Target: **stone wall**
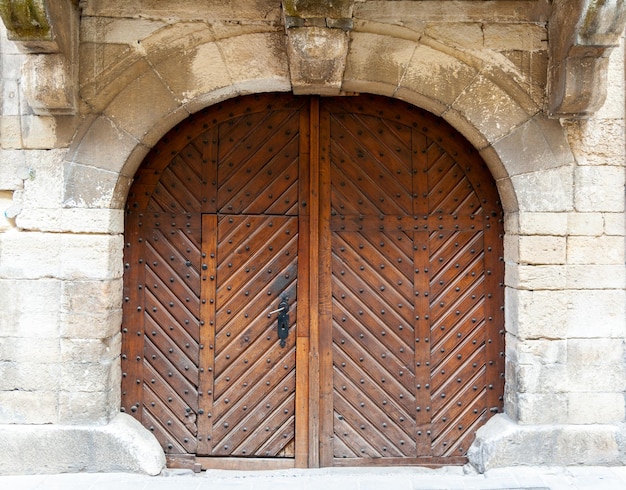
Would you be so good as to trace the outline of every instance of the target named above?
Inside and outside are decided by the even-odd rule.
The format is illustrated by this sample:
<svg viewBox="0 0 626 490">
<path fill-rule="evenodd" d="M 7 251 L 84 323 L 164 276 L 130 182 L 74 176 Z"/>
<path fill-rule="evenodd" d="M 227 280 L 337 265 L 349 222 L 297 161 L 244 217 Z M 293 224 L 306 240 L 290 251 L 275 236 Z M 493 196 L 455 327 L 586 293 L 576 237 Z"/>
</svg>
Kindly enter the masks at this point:
<svg viewBox="0 0 626 490">
<path fill-rule="evenodd" d="M 287 34 L 280 2 L 176 2 L 176 8 L 151 0 L 82 1 L 78 58 L 80 96 L 75 114 L 54 115 L 36 114 L 25 96 L 23 65 L 29 57 L 8 35 L 0 21 L 1 104 L 0 119 L 0 430 L 16 444 L 0 456 L 0 472 L 130 469 L 155 473 L 163 463 L 160 446 L 119 410 L 123 207 L 130 181 L 146 153 L 164 133 L 189 114 L 222 99 L 248 93 L 275 91 L 373 93 L 400 98 L 441 116 L 462 132 L 480 151 L 496 179 L 506 213 L 505 229 L 507 362 L 505 411 L 481 430 L 471 453 L 472 462 L 481 469 L 506 464 L 615 464 L 626 460 L 624 437 L 626 377 L 626 297 L 624 185 L 624 42 L 610 54 L 607 100 L 601 110 L 587 120 L 551 119 L 546 115 L 550 1 L 447 2 L 361 1 L 351 2 L 350 22 L 319 22 L 302 14 Z M 332 44 L 343 38 L 333 57 L 307 48 Z M 19 456 L 25 447 L 35 445 L 37 466 Z M 340 73 L 333 84 L 306 74 Z M 58 455 L 65 450 L 81 463 L 74 466 Z M 136 445 L 128 445 L 128 434 L 138 434 Z M 44 423 L 46 438 L 34 436 Z M 102 442 L 98 454 L 88 440 Z"/>
</svg>

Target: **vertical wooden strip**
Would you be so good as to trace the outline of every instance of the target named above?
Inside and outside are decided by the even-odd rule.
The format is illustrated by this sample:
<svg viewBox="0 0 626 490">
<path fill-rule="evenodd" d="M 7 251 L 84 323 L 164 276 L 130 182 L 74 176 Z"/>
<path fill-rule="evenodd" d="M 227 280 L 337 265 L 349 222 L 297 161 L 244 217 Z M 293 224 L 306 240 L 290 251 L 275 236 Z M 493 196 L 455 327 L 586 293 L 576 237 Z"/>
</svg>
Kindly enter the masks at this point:
<svg viewBox="0 0 626 490">
<path fill-rule="evenodd" d="M 413 240 L 414 260 L 414 316 L 415 350 L 416 448 L 418 457 L 431 456 L 432 450 L 432 441 L 430 436 L 431 416 L 430 401 L 431 403 L 430 384 L 431 373 L 430 364 L 430 335 L 429 304 L 428 295 L 430 287 L 429 282 L 429 232 L 424 227 L 428 222 L 428 165 L 426 153 L 428 143 L 426 137 L 414 129 L 411 136 L 412 154 L 412 175 L 414 226 Z"/>
<path fill-rule="evenodd" d="M 310 167 L 310 116 L 308 108 L 303 107 L 300 112 L 299 143 L 298 196 L 299 205 L 298 212 L 298 270 L 297 301 L 296 354 L 295 434 L 295 467 L 305 468 L 309 466 L 309 389 L 309 382 L 310 318 L 311 314 L 310 289 L 311 273 L 309 252 L 310 248 L 310 210 L 309 201 L 310 189 L 309 185 L 310 177 L 309 173 Z"/>
<path fill-rule="evenodd" d="M 319 366 L 319 396 L 320 404 L 319 427 L 319 465 L 324 466 L 331 466 L 333 462 L 333 440 L 334 436 L 333 417 L 334 410 L 333 403 L 333 369 L 332 346 L 332 299 L 331 238 L 330 220 L 331 208 L 331 197 L 330 144 L 331 140 L 329 103 L 324 105 L 319 113 L 319 123 L 317 140 L 312 137 L 312 147 L 319 146 L 319 151 L 317 172 L 319 176 L 318 187 L 313 187 L 313 194 L 316 198 L 315 206 L 319 211 L 317 227 L 312 222 L 312 230 L 317 230 L 316 242 L 319 247 L 318 254 L 312 264 L 317 267 L 319 278 L 318 305 L 319 325 L 317 329 Z"/>
<path fill-rule="evenodd" d="M 203 134 L 202 159 L 202 212 L 207 213 L 217 213 L 217 187 L 218 147 L 218 126 L 215 125 Z"/>
<path fill-rule="evenodd" d="M 500 219 L 501 215 L 497 215 L 485 221 L 484 242 L 485 257 L 484 262 L 485 283 L 486 361 L 487 407 L 489 417 L 503 410 L 505 347 L 504 331 L 504 286 L 503 282 L 504 274 L 503 247 L 503 226 Z"/>
<path fill-rule="evenodd" d="M 142 225 L 140 216 L 135 212 L 128 212 L 126 216 L 126 225 L 124 259 L 123 313 L 121 359 L 122 377 L 122 398 L 121 402 L 122 410 L 141 421 L 142 417 L 143 385 L 144 314 L 144 300 L 143 296 L 144 278 L 144 267 L 142 258 L 143 246 L 143 240 L 140 233 Z"/>
<path fill-rule="evenodd" d="M 217 259 L 217 236 L 218 224 L 216 215 L 204 214 L 202 218 L 202 249 L 200 323 L 199 386 L 198 392 L 199 400 L 199 407 L 197 416 L 198 434 L 198 455 L 210 455 L 212 451 L 212 429 L 214 378 L 215 331 L 216 309 Z"/>
</svg>

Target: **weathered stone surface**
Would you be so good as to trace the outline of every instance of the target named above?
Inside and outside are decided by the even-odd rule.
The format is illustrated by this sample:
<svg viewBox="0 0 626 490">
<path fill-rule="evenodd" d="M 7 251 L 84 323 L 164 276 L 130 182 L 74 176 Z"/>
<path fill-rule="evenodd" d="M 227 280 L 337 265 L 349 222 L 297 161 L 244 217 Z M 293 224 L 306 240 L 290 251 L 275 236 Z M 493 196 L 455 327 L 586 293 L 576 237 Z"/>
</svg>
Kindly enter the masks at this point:
<svg viewBox="0 0 626 490">
<path fill-rule="evenodd" d="M 567 239 L 567 263 L 572 264 L 623 264 L 625 259 L 624 254 L 624 236 L 569 236 Z"/>
<path fill-rule="evenodd" d="M 564 266 L 539 265 L 507 264 L 505 279 L 505 284 L 516 289 L 537 290 L 558 290 L 564 288 L 566 284 L 566 271 Z"/>
<path fill-rule="evenodd" d="M 558 121 L 550 121 L 542 115 L 538 115 L 517 128 L 493 145 L 508 171 L 509 175 L 515 175 L 565 166 L 573 163 L 574 159 L 563 131 Z M 523 159 L 518 158 L 520 153 L 524 155 Z"/>
<path fill-rule="evenodd" d="M 505 316 L 507 330 L 521 339 L 539 339 L 543 338 L 554 339 L 566 339 L 569 297 L 570 291 L 538 291 L 516 290 L 507 287 L 505 297 L 507 305 Z"/>
<path fill-rule="evenodd" d="M 602 276 L 607 273 L 609 277 L 604 279 L 605 287 L 610 287 L 611 280 L 615 287 L 621 289 L 593 290 L 591 284 L 581 285 L 589 289 L 569 291 L 566 311 L 567 317 L 565 323 L 567 329 L 566 338 L 598 338 L 619 339 L 625 337 L 626 297 L 623 291 L 624 275 L 623 266 L 591 266 L 587 267 L 581 266 L 579 273 L 589 273 L 587 281 L 594 284 L 598 287 L 603 287 Z M 578 266 L 571 266 L 567 269 L 574 269 Z M 616 345 L 620 348 L 619 341 Z"/>
<path fill-rule="evenodd" d="M 3 234 L 0 238 L 0 277 L 15 278 L 29 278 L 33 279 L 50 277 L 64 279 L 108 279 L 121 277 L 122 265 L 120 260 L 123 240 L 121 236 L 101 235 L 72 235 L 32 232 Z"/>
<path fill-rule="evenodd" d="M 22 278 L 8 279 L 3 277 L 0 281 L 0 336 L 32 339 L 41 338 L 58 338 L 59 332 L 59 307 L 61 296 L 61 281 L 47 278 L 26 279 Z M 10 234 L 6 233 L 0 236 L 0 252 L 2 252 L 2 238 Z M 4 262 L 0 253 L 0 265 Z"/>
<path fill-rule="evenodd" d="M 345 73 L 343 77 L 343 90 L 348 91 L 360 92 L 366 84 L 370 91 L 391 96 L 397 88 L 404 75 L 410 60 L 416 47 L 414 42 L 408 40 L 398 39 L 373 34 L 356 32 L 351 35 L 350 47 L 347 55 Z"/>
<path fill-rule="evenodd" d="M 133 418 L 124 414 L 118 414 L 108 425 L 100 426 L 35 425 L 31 426 L 20 425 L 0 426 L 0 437 L 5 443 L 4 449 L 0 455 L 0 474 L 25 474 L 87 471 L 91 472 L 114 471 L 133 471 L 157 475 L 165 465 L 165 458 L 162 450 L 156 439 Z"/>
<path fill-rule="evenodd" d="M 568 422 L 572 424 L 619 424 L 624 420 L 625 412 L 624 393 L 600 393 L 596 391 L 579 393 L 568 393 Z"/>
<path fill-rule="evenodd" d="M 95 209 L 77 208 L 61 209 L 55 208 L 35 209 L 27 208 L 22 210 L 16 220 L 16 224 L 23 230 L 48 232 L 75 233 L 103 233 L 118 234 L 123 232 L 123 211 L 118 209 Z"/>
<path fill-rule="evenodd" d="M 12 390 L 10 391 L 0 391 L 0 431 L 5 427 L 12 427 L 4 424 L 53 424 L 58 423 L 58 401 L 59 393 L 56 391 L 34 391 Z M 1 461 L 5 451 L 0 454 L 0 460 Z M 8 471 L 6 466 L 0 473 Z M 2 468 L 2 463 L 0 462 L 0 468 Z"/>
<path fill-rule="evenodd" d="M 578 211 L 587 212 L 601 211 L 608 212 L 624 212 L 624 193 L 625 171 L 624 167 L 602 166 L 585 166 L 576 168 L 575 177 L 575 192 L 574 196 L 575 202 L 575 206 Z"/>
<path fill-rule="evenodd" d="M 340 29 L 332 29 L 324 27 L 296 27 L 287 29 L 287 49 L 291 86 L 295 94 L 304 94 L 315 93 L 325 95 L 337 95 L 341 92 L 343 74 L 345 70 L 349 38 L 347 33 Z"/>
<path fill-rule="evenodd" d="M 513 176 L 511 180 L 513 185 L 517 190 L 517 197 L 519 208 L 531 212 L 554 212 L 569 211 L 573 209 L 573 197 L 574 193 L 573 184 L 573 167 L 562 167 L 548 170 L 540 170 L 530 173 Z"/>
<path fill-rule="evenodd" d="M 137 141 L 142 141 L 154 121 L 166 119 L 179 107 L 179 103 L 174 99 L 173 95 L 154 72 L 150 71 L 131 83 L 118 94 L 105 110 L 105 115 L 109 117 L 119 128 L 128 133 Z M 181 119 L 177 119 L 172 126 Z"/>
<path fill-rule="evenodd" d="M 454 102 L 472 82 L 478 72 L 477 68 L 466 63 L 462 60 L 445 51 L 421 44 L 415 44 L 410 61 L 402 78 L 399 82 L 400 88 L 416 92 L 439 102 L 447 107 L 451 106 Z"/>
<path fill-rule="evenodd" d="M 285 46 L 284 33 L 265 33 L 244 35 L 217 41 L 227 65 L 227 69 L 231 77 L 232 88 L 241 94 L 271 91 L 289 91 L 291 88 L 288 63 Z M 249 46 L 255 46 L 256 50 L 250 50 Z"/>
<path fill-rule="evenodd" d="M 519 465 L 595 465 L 620 464 L 618 441 L 619 433 L 616 427 L 608 425 L 586 425 L 582 426 L 572 425 L 518 425 L 505 415 L 496 415 L 484 426 L 478 430 L 476 440 L 467 453 L 471 463 L 478 471 L 483 472 L 491 468 Z"/>
<path fill-rule="evenodd" d="M 542 265 L 557 264 L 562 264 L 566 263 L 567 248 L 566 245 L 568 243 L 565 237 L 561 236 L 547 236 L 532 235 L 530 236 L 519 236 L 519 260 L 520 264 Z"/>
</svg>

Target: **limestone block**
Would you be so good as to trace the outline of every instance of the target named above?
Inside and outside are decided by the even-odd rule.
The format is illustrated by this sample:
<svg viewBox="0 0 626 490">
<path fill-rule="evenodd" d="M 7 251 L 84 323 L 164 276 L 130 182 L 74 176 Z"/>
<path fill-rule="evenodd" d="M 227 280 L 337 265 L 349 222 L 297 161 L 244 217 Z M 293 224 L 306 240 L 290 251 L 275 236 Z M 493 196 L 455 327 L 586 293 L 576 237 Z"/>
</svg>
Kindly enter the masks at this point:
<svg viewBox="0 0 626 490">
<path fill-rule="evenodd" d="M 443 105 L 449 107 L 470 85 L 478 72 L 476 67 L 468 64 L 461 59 L 455 57 L 451 54 L 428 46 L 412 43 L 415 47 L 403 77 L 400 81 L 400 88 L 416 92 L 439 102 Z"/>
<path fill-rule="evenodd" d="M 10 79 L 5 73 L 4 67 L 3 65 L 2 80 L 2 85 L 0 88 L 2 97 L 0 105 L 2 115 L 10 115 L 15 116 L 21 114 L 19 83 L 17 79 Z"/>
<path fill-rule="evenodd" d="M 60 208 L 50 209 L 37 209 L 27 208 L 22 210 L 16 219 L 16 223 L 22 230 L 64 233 L 94 233 L 117 234 L 123 233 L 123 210 L 115 209 Z"/>
<path fill-rule="evenodd" d="M 514 129 L 500 140 L 493 145 L 508 171 L 509 175 L 515 175 L 565 166 L 571 164 L 574 160 L 563 130 L 558 121 L 548 119 L 542 115 L 537 115 Z"/>
<path fill-rule="evenodd" d="M 499 2 L 486 4 L 482 2 L 464 2 L 455 4 L 453 9 L 444 2 L 435 0 L 416 2 L 409 1 L 393 2 L 381 0 L 372 0 L 364 2 L 355 2 L 354 17 L 377 19 L 380 22 L 396 23 L 400 21 L 408 24 L 415 21 L 446 22 L 514 23 L 522 21 L 543 24 L 547 21 L 550 11 L 549 5 L 542 4 L 532 1 Z"/>
<path fill-rule="evenodd" d="M 55 363 L 60 361 L 61 351 L 58 338 L 42 338 L 6 337 L 0 337 L 0 362 L 9 362 L 22 363 L 31 362 L 36 359 L 38 363 L 46 364 Z"/>
<path fill-rule="evenodd" d="M 594 391 L 598 393 L 608 392 L 617 393 L 623 393 L 626 388 L 626 368 L 621 360 L 619 363 L 605 364 L 601 366 L 595 366 L 577 365 L 572 362 L 567 365 L 568 370 L 569 392 L 587 392 Z"/>
<path fill-rule="evenodd" d="M 595 391 L 583 393 L 572 393 L 568 394 L 568 422 L 572 424 L 617 424 L 623 422 L 625 415 L 625 402 L 623 393 L 599 393 Z"/>
<path fill-rule="evenodd" d="M 0 115 L 0 147 L 3 149 L 21 149 L 23 146 L 21 131 L 21 116 L 17 115 Z"/>
<path fill-rule="evenodd" d="M 600 367 L 608 365 L 618 364 L 623 361 L 625 353 L 623 341 L 613 338 L 582 338 L 571 338 L 567 340 L 567 362 L 576 366 L 580 366 L 582 370 L 590 366 L 596 366 Z"/>
<path fill-rule="evenodd" d="M 36 362 L 36 358 L 28 362 L 0 362 L 0 391 L 54 391 L 58 389 L 59 385 L 59 375 L 61 371 L 60 364 L 45 364 Z"/>
<path fill-rule="evenodd" d="M 481 23 L 469 22 L 447 22 L 443 23 L 426 23 L 425 34 L 445 44 L 456 48 L 480 50 L 484 48 L 484 37 L 483 26 Z"/>
<path fill-rule="evenodd" d="M 399 85 L 415 50 L 416 46 L 413 41 L 393 38 L 367 33 L 353 32 L 351 36 L 351 40 L 346 62 L 345 73 L 343 77 L 343 90 L 356 92 L 363 91 L 364 84 L 368 85 L 370 92 L 391 96 Z M 410 90 L 415 90 L 415 87 L 411 86 Z M 408 85 L 413 85 L 408 81 Z"/>
<path fill-rule="evenodd" d="M 24 178 L 24 191 L 21 197 L 22 206 L 29 208 L 40 207 L 56 208 L 60 207 L 62 195 L 62 180 L 63 176 L 62 165 L 66 150 L 49 150 L 45 151 L 37 150 L 24 151 L 25 160 L 24 161 L 25 167 L 21 173 Z"/>
<path fill-rule="evenodd" d="M 97 167 L 98 171 L 107 171 L 119 172 L 119 168 L 115 168 L 132 150 L 138 144 L 138 140 L 118 126 L 115 122 L 105 116 L 101 116 L 92 121 L 74 152 L 68 154 L 68 158 L 76 165 Z M 82 167 L 71 168 L 76 175 L 80 172 Z M 93 181 L 88 187 L 94 187 Z M 68 177 L 66 168 L 66 179 Z"/>
<path fill-rule="evenodd" d="M 552 235 L 557 236 L 562 235 L 566 235 L 568 230 L 568 213 L 563 213 L 520 212 L 518 215 L 519 219 L 519 235 Z"/>
<path fill-rule="evenodd" d="M 160 20 L 136 18 L 132 19 L 128 18 L 94 17 L 83 17 L 81 20 L 80 30 L 81 34 L 81 42 L 86 43 L 126 44 L 133 46 L 140 43 L 156 31 L 167 25 L 164 21 Z"/>
<path fill-rule="evenodd" d="M 0 282 L 0 336 L 30 339 L 41 338 L 57 338 L 59 333 L 59 310 L 58 306 L 61 298 L 61 281 L 47 278 L 29 280 L 21 278 L 7 279 L 2 278 Z M 4 260 L 1 253 L 3 247 L 0 247 L 0 269 L 2 269 Z M 0 245 L 4 239 L 10 233 L 0 234 Z"/>
<path fill-rule="evenodd" d="M 599 119 L 622 119 L 624 115 L 626 87 L 624 86 L 626 82 L 624 58 L 625 60 L 624 45 L 624 36 L 622 35 L 619 46 L 612 50 L 609 57 L 609 65 L 607 75 L 607 97 L 605 103 L 594 116 Z"/>
<path fill-rule="evenodd" d="M 116 380 L 119 376 L 119 362 L 103 361 L 97 362 L 64 362 L 59 368 L 57 385 L 61 391 L 78 392 L 100 392 L 109 390 L 115 385 L 112 381 Z"/>
<path fill-rule="evenodd" d="M 520 393 L 517 397 L 517 405 L 516 410 L 517 416 L 517 420 L 520 425 L 539 424 L 543 424 L 547 425 L 554 424 L 566 424 L 568 419 L 567 408 L 568 395 L 565 393 Z"/>
<path fill-rule="evenodd" d="M 507 331 L 515 335 L 521 340 L 546 338 L 553 339 L 564 339 L 568 330 L 567 319 L 570 312 L 568 308 L 568 291 L 536 291 L 514 290 L 508 287 L 505 291 L 505 302 L 508 306 L 505 311 Z"/>
<path fill-rule="evenodd" d="M 604 236 L 571 236 L 567 237 L 567 262 L 570 264 L 624 264 L 624 238 L 621 236 Z"/>
<path fill-rule="evenodd" d="M 62 337 L 77 339 L 97 339 L 109 337 L 120 331 L 120 327 L 122 322 L 122 308 L 115 310 L 100 309 L 90 313 L 62 312 L 59 316 L 59 324 L 58 329 Z"/>
<path fill-rule="evenodd" d="M 573 167 L 562 167 L 545 170 L 538 170 L 531 173 L 516 175 L 511 178 L 513 185 L 518 191 L 517 197 L 520 210 L 538 212 L 556 212 L 569 211 L 573 209 Z"/>
<path fill-rule="evenodd" d="M 516 349 L 516 358 L 520 364 L 533 365 L 542 365 L 565 364 L 568 359 L 568 340 L 560 340 L 544 339 L 519 341 L 514 336 L 507 336 L 507 346 Z"/>
<path fill-rule="evenodd" d="M 4 449 L 0 455 L 0 474 L 21 474 L 73 472 L 109 472 L 122 471 L 148 473 L 156 476 L 165 465 L 165 456 L 154 436 L 129 415 L 119 414 L 108 424 L 103 426 L 95 425 L 72 426 L 62 425 L 39 425 L 35 426 L 15 425 L 0 427 L 0 439 L 5 441 Z"/>
<path fill-rule="evenodd" d="M 143 0 L 91 0 L 85 4 L 83 15 L 97 15 L 105 17 L 137 18 L 143 16 L 147 18 L 155 18 L 170 22 L 178 20 L 199 20 L 209 23 L 220 20 L 232 20 L 236 18 L 239 22 L 261 21 L 272 23 L 279 23 L 281 14 L 281 2 L 204 2 L 200 3 L 196 0 L 180 0 L 176 2 L 176 9 L 172 9 L 171 4 L 155 1 L 147 2 Z"/>
<path fill-rule="evenodd" d="M 119 403 L 116 407 L 112 402 L 115 398 L 111 390 L 100 392 L 83 392 L 71 391 L 73 392 L 61 391 L 59 394 L 59 423 L 71 425 L 90 424 L 94 424 L 103 425 L 109 422 L 119 411 Z M 119 391 L 119 387 L 114 387 L 115 391 Z"/>
<path fill-rule="evenodd" d="M 105 110 L 105 114 L 117 127 L 129 134 L 138 141 L 142 141 L 149 128 L 146 126 L 153 121 L 165 119 L 179 107 L 179 103 L 174 99 L 173 95 L 156 73 L 150 70 L 128 85 L 124 90 L 120 91 Z"/>
<path fill-rule="evenodd" d="M 567 338 L 588 338 L 592 339 L 603 338 L 624 338 L 626 331 L 626 326 L 624 322 L 626 315 L 626 300 L 623 290 L 591 290 L 569 290 L 566 312 Z M 610 270 L 599 269 L 595 271 L 599 276 L 603 271 L 608 275 Z M 620 350 L 621 344 L 617 343 L 616 347 Z"/>
<path fill-rule="evenodd" d="M 598 236 L 604 233 L 604 219 L 602 213 L 569 213 L 567 216 L 567 235 Z"/>
<path fill-rule="evenodd" d="M 61 338 L 59 342 L 60 343 L 61 359 L 64 362 L 76 362 L 85 363 L 103 361 L 111 361 L 119 356 L 121 349 L 121 333 L 119 332 L 111 337 L 98 339 L 85 339 Z"/>
<path fill-rule="evenodd" d="M 0 391 L 0 423 L 0 427 L 8 427 L 1 424 L 53 424 L 58 422 L 58 392 L 54 391 L 34 391 L 12 390 L 10 391 Z M 5 449 L 0 454 L 0 461 L 7 450 L 5 445 Z M 5 472 L 6 474 L 7 469 L 0 469 L 0 473 Z M 2 440 L 8 442 L 7 438 Z"/>
<path fill-rule="evenodd" d="M 24 169 L 26 169 L 25 156 L 25 152 L 21 150 L 8 150 L 0 148 L 0 160 L 1 164 L 0 179 L 0 190 L 12 190 L 21 189 L 23 186 Z"/>
<path fill-rule="evenodd" d="M 14 206 L 13 195 L 13 191 L 0 191 L 0 233 L 12 228 L 13 224 L 10 220 L 9 216 L 12 215 L 10 209 Z"/>
<path fill-rule="evenodd" d="M 587 212 L 623 212 L 625 201 L 624 197 L 625 171 L 624 167 L 598 166 L 576 167 L 574 184 L 575 188 L 574 192 L 575 206 L 578 211 Z"/>
<path fill-rule="evenodd" d="M 513 23 L 490 23 L 481 25 L 484 38 L 484 47 L 488 49 L 499 50 L 543 51 L 548 48 L 548 34 L 545 27 L 541 25 L 526 23 L 515 24 Z"/>
<path fill-rule="evenodd" d="M 623 266 L 611 265 L 571 265 L 566 268 L 566 287 L 572 289 L 624 289 L 626 286 L 626 274 Z"/>
<path fill-rule="evenodd" d="M 528 236 L 519 236 L 519 260 L 521 264 L 539 265 L 562 264 L 566 263 L 566 246 L 567 240 L 565 236 L 532 235 Z"/>
<path fill-rule="evenodd" d="M 219 40 L 218 44 L 221 51 L 231 77 L 233 88 L 243 94 L 248 93 L 272 91 L 290 91 L 291 87 L 288 63 L 285 47 L 284 33 L 263 33 L 261 34 L 252 34 Z M 255 46 L 254 50 L 250 50 L 250 46 Z"/>
<path fill-rule="evenodd" d="M 80 76 L 81 98 L 87 105 L 89 112 L 97 113 L 102 111 L 116 95 L 133 81 L 152 69 L 143 57 L 144 52 L 130 47 L 126 45 L 108 44 L 82 43 L 80 47 L 80 55 L 81 65 Z M 83 69 L 88 65 L 89 69 Z"/>
<path fill-rule="evenodd" d="M 51 277 L 63 279 L 103 279 L 118 278 L 122 276 L 121 263 L 123 240 L 120 235 L 71 235 L 51 233 L 22 232 L 1 235 L 0 240 L 0 277 L 33 279 Z"/>
<path fill-rule="evenodd" d="M 559 394 L 568 392 L 568 368 L 566 364 L 557 363 L 555 364 L 520 364 L 516 368 L 516 376 L 517 380 L 516 385 L 517 389 L 520 394 Z M 538 420 L 533 423 L 541 423 Z"/>
<path fill-rule="evenodd" d="M 584 166 L 609 165 L 618 166 L 624 166 L 624 151 L 623 142 L 625 138 L 625 122 L 621 115 L 620 118 L 607 120 L 597 118 L 565 123 L 571 147 L 579 165 Z M 614 103 L 612 100 L 606 103 Z"/>
<path fill-rule="evenodd" d="M 530 119 L 532 115 L 519 105 L 513 96 L 488 77 L 478 74 L 467 88 L 452 104 L 452 108 L 462 115 L 478 129 L 488 142 L 493 143 L 510 133 L 514 129 Z"/>
<path fill-rule="evenodd" d="M 481 472 L 494 468 L 519 465 L 546 465 L 550 466 L 583 465 L 620 465 L 620 455 L 618 441 L 619 429 L 612 425 L 518 425 L 503 413 L 493 417 L 482 427 L 477 432 L 475 441 L 468 452 L 469 461 Z"/>
<path fill-rule="evenodd" d="M 626 214 L 622 213 L 603 213 L 604 223 L 604 233 L 607 235 L 622 235 L 622 236 L 626 234 Z"/>
<path fill-rule="evenodd" d="M 60 305 L 61 311 L 70 313 L 81 314 L 91 313 L 108 310 L 116 310 L 121 308 L 121 303 L 123 282 L 121 278 L 110 279 L 112 280 L 100 281 L 64 281 L 62 285 L 62 295 Z M 104 338 L 109 336 L 101 337 L 99 336 L 95 338 Z"/>
<path fill-rule="evenodd" d="M 510 287 L 518 289 L 533 290 L 556 290 L 565 288 L 566 282 L 566 271 L 564 266 L 554 265 L 537 265 L 515 264 L 507 264 L 505 278 L 505 284 Z"/>
<path fill-rule="evenodd" d="M 121 178 L 117 172 L 102 169 L 95 166 L 66 162 L 64 168 L 65 175 L 64 205 L 68 207 L 111 208 L 121 208 L 123 204 L 130 183 L 128 178 Z M 124 161 L 124 157 L 110 157 L 106 165 L 113 163 L 120 165 Z M 121 183 L 126 192 L 117 190 Z M 98 137 L 89 143 L 98 142 Z M 102 155 L 98 157 L 104 160 L 106 155 Z M 86 146 L 99 146 L 99 142 L 95 145 L 84 145 Z M 92 148 L 97 153 L 97 148 Z"/>
<path fill-rule="evenodd" d="M 218 46 L 215 42 L 207 42 L 197 46 L 193 46 L 184 51 L 185 55 L 181 56 L 182 52 L 173 51 L 173 55 L 165 57 L 161 60 L 154 61 L 155 69 L 180 103 L 186 104 L 195 98 L 229 86 L 231 79 L 224 60 Z"/>
</svg>

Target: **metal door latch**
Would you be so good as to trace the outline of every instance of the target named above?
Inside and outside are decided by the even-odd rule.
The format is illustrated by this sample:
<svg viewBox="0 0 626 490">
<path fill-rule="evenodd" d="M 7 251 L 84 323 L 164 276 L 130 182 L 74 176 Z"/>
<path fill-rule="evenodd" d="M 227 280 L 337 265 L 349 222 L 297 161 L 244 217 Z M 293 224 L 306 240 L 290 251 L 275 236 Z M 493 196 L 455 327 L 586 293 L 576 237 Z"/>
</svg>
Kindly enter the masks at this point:
<svg viewBox="0 0 626 490">
<path fill-rule="evenodd" d="M 278 336 L 280 340 L 280 346 L 285 347 L 287 338 L 289 333 L 289 305 L 286 297 L 283 297 L 279 305 L 278 309 L 269 312 L 269 315 L 279 312 L 277 322 L 277 328 Z"/>
</svg>

